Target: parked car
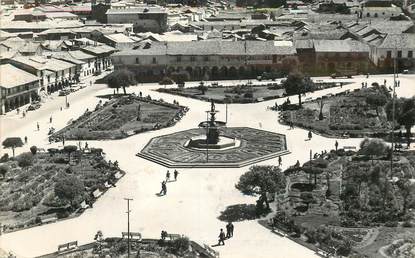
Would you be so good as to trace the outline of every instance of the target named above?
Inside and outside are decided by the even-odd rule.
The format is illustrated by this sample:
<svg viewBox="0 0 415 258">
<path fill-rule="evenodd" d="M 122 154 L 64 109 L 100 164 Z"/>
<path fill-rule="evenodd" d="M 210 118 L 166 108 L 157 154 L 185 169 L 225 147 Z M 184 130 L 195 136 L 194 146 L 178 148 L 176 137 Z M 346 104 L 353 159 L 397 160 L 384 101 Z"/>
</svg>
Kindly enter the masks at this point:
<svg viewBox="0 0 415 258">
<path fill-rule="evenodd" d="M 67 90 L 63 90 L 59 91 L 59 94 L 57 95 L 61 96 L 65 96 L 70 94 L 71 93 Z"/>
<path fill-rule="evenodd" d="M 76 85 L 81 89 L 87 87 L 87 84 L 85 82 L 81 82 Z"/>
<path fill-rule="evenodd" d="M 41 106 L 40 102 L 33 102 L 28 106 L 27 110 L 29 111 L 33 111 L 41 107 Z"/>
</svg>

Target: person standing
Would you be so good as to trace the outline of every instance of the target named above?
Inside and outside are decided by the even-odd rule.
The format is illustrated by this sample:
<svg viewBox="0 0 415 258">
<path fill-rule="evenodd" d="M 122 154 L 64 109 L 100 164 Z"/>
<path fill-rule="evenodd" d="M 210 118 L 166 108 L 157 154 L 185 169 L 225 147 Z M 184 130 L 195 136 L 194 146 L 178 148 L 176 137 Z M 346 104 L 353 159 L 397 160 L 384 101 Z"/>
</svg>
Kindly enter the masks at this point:
<svg viewBox="0 0 415 258">
<path fill-rule="evenodd" d="M 25 144 L 27 144 L 28 139 L 26 135 L 24 138 Z"/>
<path fill-rule="evenodd" d="M 174 173 L 174 180 L 177 181 L 177 178 L 179 173 L 175 168 Z"/>
<path fill-rule="evenodd" d="M 338 148 L 338 144 L 339 146 L 337 139 L 335 142 L 335 149 L 337 152 Z"/>
<path fill-rule="evenodd" d="M 228 222 L 228 224 L 226 226 L 226 238 L 229 239 L 231 237 L 230 222 Z"/>
<path fill-rule="evenodd" d="M 233 223 L 231 222 L 229 222 L 230 233 L 230 237 L 233 237 L 234 227 Z"/>
<path fill-rule="evenodd" d="M 39 123 L 37 121 L 37 131 L 41 130 L 40 129 Z"/>
<path fill-rule="evenodd" d="M 62 136 L 62 143 L 64 147 L 65 145 L 65 138 L 66 137 Z"/>
<path fill-rule="evenodd" d="M 167 170 L 166 177 L 166 182 L 169 182 L 170 178 L 170 174 L 169 170 Z"/>
<path fill-rule="evenodd" d="M 310 130 L 308 133 L 308 140 L 311 140 L 312 136 L 312 132 Z"/>
<path fill-rule="evenodd" d="M 52 116 L 50 116 L 50 125 L 52 122 Z"/>
<path fill-rule="evenodd" d="M 218 237 L 219 237 L 218 245 L 225 245 L 225 241 L 224 243 L 225 237 L 225 232 L 224 234 L 223 229 L 220 229 L 220 233 Z"/>
<path fill-rule="evenodd" d="M 281 156 L 279 156 L 278 161 L 279 166 L 283 165 L 282 164 L 282 160 Z"/>
</svg>

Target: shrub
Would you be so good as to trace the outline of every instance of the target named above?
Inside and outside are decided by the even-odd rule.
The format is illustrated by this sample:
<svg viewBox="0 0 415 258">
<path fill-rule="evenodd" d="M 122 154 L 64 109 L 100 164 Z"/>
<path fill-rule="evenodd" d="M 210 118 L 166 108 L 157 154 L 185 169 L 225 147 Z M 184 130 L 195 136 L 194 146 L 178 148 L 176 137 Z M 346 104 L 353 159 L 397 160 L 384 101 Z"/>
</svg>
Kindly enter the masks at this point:
<svg viewBox="0 0 415 258">
<path fill-rule="evenodd" d="M 9 160 L 9 156 L 8 153 L 5 153 L 0 159 L 0 163 L 3 163 L 8 161 Z"/>
<path fill-rule="evenodd" d="M 413 226 L 411 222 L 412 221 L 407 220 L 403 222 L 402 227 L 412 228 L 411 227 Z"/>
<path fill-rule="evenodd" d="M 6 165 L 0 165 L 0 173 L 3 177 L 4 178 L 9 169 L 10 168 Z"/>
<path fill-rule="evenodd" d="M 31 146 L 30 148 L 30 152 L 34 155 L 36 155 L 37 151 L 37 147 L 35 146 Z"/>
<path fill-rule="evenodd" d="M 21 167 L 27 167 L 32 165 L 33 163 L 33 157 L 32 153 L 26 152 L 21 154 L 17 157 L 18 165 Z"/>
<path fill-rule="evenodd" d="M 398 226 L 398 222 L 396 221 L 388 221 L 383 224 L 387 227 L 397 227 Z"/>
<path fill-rule="evenodd" d="M 176 254 L 181 254 L 189 250 L 190 244 L 190 242 L 188 238 L 186 237 L 180 237 L 180 238 L 173 240 L 171 244 L 171 251 Z"/>
</svg>

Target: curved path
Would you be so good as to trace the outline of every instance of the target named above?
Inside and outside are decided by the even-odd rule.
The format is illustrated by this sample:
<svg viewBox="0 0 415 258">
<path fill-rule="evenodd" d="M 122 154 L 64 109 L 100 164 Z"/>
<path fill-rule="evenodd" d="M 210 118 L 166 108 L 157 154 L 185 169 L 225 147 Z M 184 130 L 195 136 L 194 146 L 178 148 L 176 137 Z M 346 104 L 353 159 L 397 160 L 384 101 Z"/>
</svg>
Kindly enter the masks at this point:
<svg viewBox="0 0 415 258">
<path fill-rule="evenodd" d="M 178 100 L 180 104 L 190 107 L 190 111 L 180 122 L 173 127 L 136 135 L 122 140 L 106 141 L 88 141 L 89 147 L 103 147 L 107 159 L 118 160 L 121 168 L 128 173 L 118 182 L 117 187 L 112 188 L 95 203 L 93 209 L 88 209 L 79 217 L 47 225 L 7 234 L 0 236 L 0 248 L 12 251 L 20 257 L 31 257 L 56 251 L 57 245 L 77 239 L 80 244 L 91 242 L 97 230 L 102 230 L 105 236 L 117 236 L 122 231 L 126 231 L 126 202 L 122 199 L 126 197 L 135 199 L 130 203 L 131 215 L 131 230 L 141 232 L 145 237 L 158 238 L 161 230 L 184 234 L 197 242 L 211 245 L 216 244 L 219 230 L 226 225 L 216 218 L 228 205 L 246 203 L 255 203 L 256 198 L 242 195 L 234 186 L 240 175 L 246 171 L 248 167 L 225 169 L 181 169 L 178 181 L 167 184 L 168 196 L 160 197 L 156 196 L 166 172 L 166 168 L 135 156 L 152 137 L 196 127 L 199 122 L 205 119 L 205 110 L 209 110 L 209 103 L 160 93 L 151 90 L 160 87 L 154 84 L 148 84 L 131 87 L 127 91 L 142 91 L 144 95 L 150 94 L 154 98 L 162 98 L 166 101 Z M 2 137 L 28 135 L 30 143 L 22 148 L 17 149 L 17 153 L 28 150 L 28 146 L 35 145 L 46 149 L 59 144 L 50 145 L 47 141 L 50 114 L 54 117 L 53 126 L 58 129 L 62 128 L 69 119 L 78 117 L 87 108 L 92 109 L 98 101 L 95 95 L 113 92 L 102 85 L 94 85 L 70 96 L 72 108 L 59 111 L 61 98 L 47 103 L 39 110 L 23 119 L 7 114 L 8 121 L 17 121 L 18 127 L 6 131 L 7 126 L 0 124 Z M 298 160 L 302 163 L 308 159 L 310 149 L 319 152 L 333 148 L 335 140 L 316 135 L 309 141 L 305 141 L 308 132 L 298 128 L 291 130 L 277 122 L 278 112 L 266 111 L 267 106 L 272 106 L 275 100 L 252 104 L 233 104 L 228 106 L 229 113 L 228 120 L 229 126 L 247 126 L 286 134 L 290 154 L 283 157 L 283 168 L 293 164 Z M 255 221 L 235 222 L 235 237 L 225 242 L 226 246 L 216 247 L 222 257 L 254 258 L 283 257 L 317 257 L 312 251 L 285 238 L 279 237 L 260 225 Z M 401 87 L 397 89 L 398 96 L 411 96 L 415 94 L 414 88 L 415 76 L 401 76 Z M 353 84 L 312 93 L 306 96 L 314 97 L 360 87 L 362 81 L 367 81 L 362 77 L 356 77 Z M 357 146 L 362 139 L 338 139 L 340 146 Z M 384 78 L 391 82 L 393 77 L 387 76 L 372 76 L 368 80 L 368 85 L 375 80 L 382 84 Z M 217 109 L 221 111 L 218 115 L 218 120 L 225 120 L 225 106 L 217 104 Z M 259 164 L 277 164 L 277 159 L 272 159 Z M 35 131 L 37 121 L 40 125 L 41 131 Z M 291 102 L 296 102 L 298 97 L 291 97 Z M 280 105 L 284 99 L 277 100 Z"/>
</svg>

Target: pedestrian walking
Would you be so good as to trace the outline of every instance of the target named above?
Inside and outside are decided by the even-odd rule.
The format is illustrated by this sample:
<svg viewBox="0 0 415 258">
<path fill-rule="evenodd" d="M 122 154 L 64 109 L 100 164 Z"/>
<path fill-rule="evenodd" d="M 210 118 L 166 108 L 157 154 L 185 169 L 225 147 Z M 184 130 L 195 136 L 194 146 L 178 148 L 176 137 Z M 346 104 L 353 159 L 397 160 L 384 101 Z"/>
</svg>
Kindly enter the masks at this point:
<svg viewBox="0 0 415 258">
<path fill-rule="evenodd" d="M 89 149 L 89 146 L 87 142 L 85 142 L 85 149 Z"/>
<path fill-rule="evenodd" d="M 50 123 L 52 123 L 52 116 L 50 116 Z"/>
<path fill-rule="evenodd" d="M 279 156 L 278 161 L 279 166 L 283 165 L 282 164 L 282 160 L 281 156 Z"/>
<path fill-rule="evenodd" d="M 233 237 L 234 227 L 233 223 L 231 222 L 229 222 L 230 232 L 230 237 Z"/>
<path fill-rule="evenodd" d="M 170 174 L 169 170 L 167 170 L 166 177 L 166 182 L 169 182 L 170 178 Z"/>
<path fill-rule="evenodd" d="M 225 237 L 225 232 L 224 234 L 223 229 L 220 229 L 220 233 L 218 237 L 219 238 L 218 245 L 225 245 L 225 241 L 224 243 Z"/>
<path fill-rule="evenodd" d="M 160 195 L 166 195 L 167 193 L 167 188 L 166 183 L 167 182 L 163 181 L 161 183 L 161 188 Z"/>
<path fill-rule="evenodd" d="M 41 130 L 40 129 L 39 123 L 37 121 L 37 131 Z"/>
<path fill-rule="evenodd" d="M 312 136 L 312 132 L 310 130 L 308 133 L 308 140 L 311 140 Z"/>
<path fill-rule="evenodd" d="M 337 152 L 338 148 L 338 144 L 339 146 L 337 139 L 335 142 L 335 149 Z"/>
<path fill-rule="evenodd" d="M 27 144 L 27 140 L 28 140 L 27 136 L 24 137 L 25 144 Z"/>
<path fill-rule="evenodd" d="M 387 80 L 385 78 L 384 80 L 384 86 L 386 86 L 386 84 Z"/>
<path fill-rule="evenodd" d="M 174 173 L 174 180 L 177 181 L 177 178 L 179 173 L 175 168 Z"/>
<path fill-rule="evenodd" d="M 397 85 L 398 83 L 398 87 L 400 87 L 400 80 L 398 80 Z"/>
</svg>

